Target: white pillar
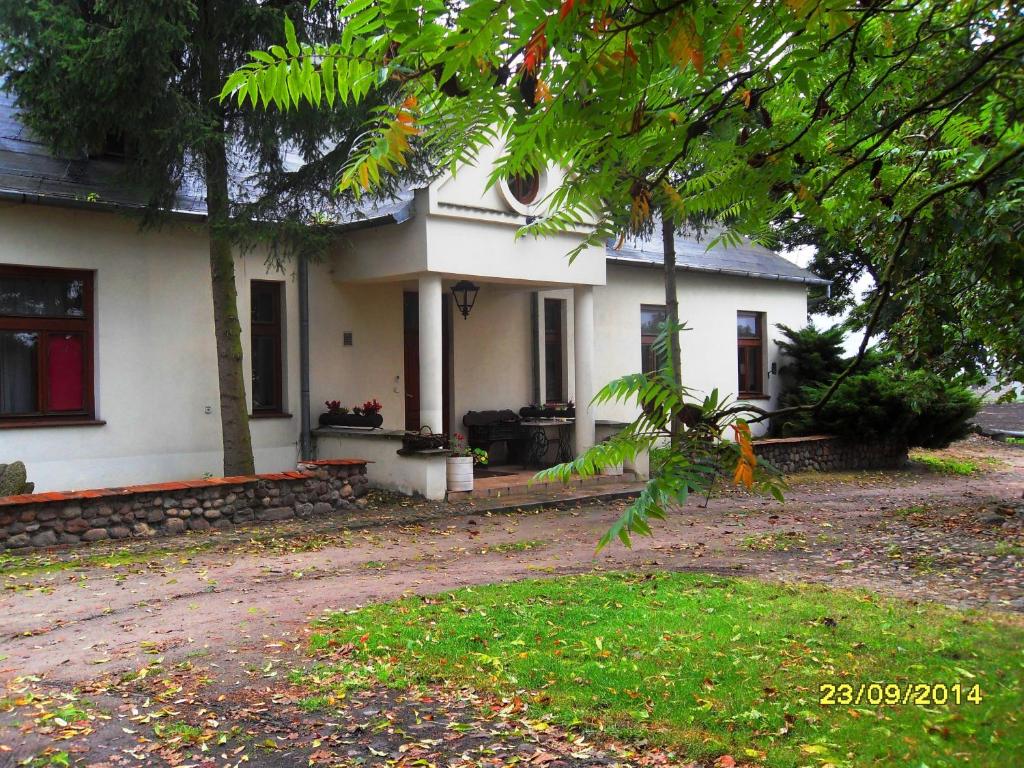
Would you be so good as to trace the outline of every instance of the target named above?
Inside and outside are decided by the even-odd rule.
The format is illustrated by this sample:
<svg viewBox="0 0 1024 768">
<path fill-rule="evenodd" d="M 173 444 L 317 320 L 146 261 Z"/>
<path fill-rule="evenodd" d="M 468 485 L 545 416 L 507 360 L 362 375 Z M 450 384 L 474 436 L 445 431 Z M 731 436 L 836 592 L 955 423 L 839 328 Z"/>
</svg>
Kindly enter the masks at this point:
<svg viewBox="0 0 1024 768">
<path fill-rule="evenodd" d="M 419 377 L 420 421 L 421 427 L 429 426 L 434 433 L 442 433 L 445 429 L 443 422 L 443 348 L 442 325 L 442 283 L 440 275 L 428 274 L 420 277 L 418 286 L 419 338 Z"/>
<path fill-rule="evenodd" d="M 595 393 L 593 378 L 594 346 L 594 303 L 592 286 L 575 286 L 574 291 L 574 346 L 576 411 L 575 432 L 575 451 L 577 456 L 581 454 L 595 443 L 595 417 L 590 403 Z"/>
</svg>

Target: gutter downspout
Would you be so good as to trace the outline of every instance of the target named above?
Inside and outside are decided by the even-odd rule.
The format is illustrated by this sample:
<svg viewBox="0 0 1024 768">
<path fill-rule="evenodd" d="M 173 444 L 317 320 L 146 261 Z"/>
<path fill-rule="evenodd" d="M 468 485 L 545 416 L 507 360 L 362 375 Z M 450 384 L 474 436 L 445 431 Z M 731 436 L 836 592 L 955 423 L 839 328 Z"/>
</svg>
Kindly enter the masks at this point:
<svg viewBox="0 0 1024 768">
<path fill-rule="evenodd" d="M 299 341 L 300 375 L 300 454 L 303 461 L 312 459 L 312 448 L 310 418 L 310 370 L 309 339 L 309 281 L 307 256 L 301 253 L 298 258 Z"/>
</svg>

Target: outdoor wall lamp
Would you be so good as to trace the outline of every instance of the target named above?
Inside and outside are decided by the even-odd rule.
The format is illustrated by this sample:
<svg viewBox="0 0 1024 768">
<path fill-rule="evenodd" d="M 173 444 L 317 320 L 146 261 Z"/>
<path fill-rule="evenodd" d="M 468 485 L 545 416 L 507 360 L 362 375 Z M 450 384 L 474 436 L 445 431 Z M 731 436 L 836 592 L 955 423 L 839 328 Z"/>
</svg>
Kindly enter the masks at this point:
<svg viewBox="0 0 1024 768">
<path fill-rule="evenodd" d="M 451 287 L 451 292 L 458 308 L 465 320 L 468 316 L 474 305 L 479 288 L 477 285 L 467 280 L 461 280 Z"/>
</svg>

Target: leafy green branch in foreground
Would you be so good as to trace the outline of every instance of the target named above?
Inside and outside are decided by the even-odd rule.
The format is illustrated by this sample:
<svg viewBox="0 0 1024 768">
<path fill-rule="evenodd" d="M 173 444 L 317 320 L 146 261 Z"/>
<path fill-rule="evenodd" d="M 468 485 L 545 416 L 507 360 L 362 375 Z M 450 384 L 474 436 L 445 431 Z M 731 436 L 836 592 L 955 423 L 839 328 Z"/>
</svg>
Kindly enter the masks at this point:
<svg viewBox="0 0 1024 768">
<path fill-rule="evenodd" d="M 591 447 L 576 459 L 545 469 L 535 476 L 536 481 L 567 481 L 574 476 L 586 478 L 599 474 L 602 469 L 635 461 L 638 455 L 656 456 L 646 487 L 598 542 L 598 551 L 617 538 L 626 546 L 631 546 L 631 535 L 651 535 L 650 519 L 663 520 L 672 506 L 685 504 L 691 494 L 710 495 L 718 479 L 729 479 L 737 485 L 770 495 L 782 502 L 785 485 L 778 470 L 754 455 L 749 427 L 741 418 L 742 407 L 728 407 L 728 401 L 721 399 L 717 389 L 698 402 L 690 389 L 674 383 L 670 338 L 686 328 L 666 322 L 661 327 L 653 345 L 656 357 L 664 362 L 657 371 L 647 374 L 630 374 L 611 381 L 596 394 L 590 405 L 635 402 L 640 411 L 638 416 L 610 438 Z M 729 429 L 734 440 L 725 439 Z"/>
</svg>

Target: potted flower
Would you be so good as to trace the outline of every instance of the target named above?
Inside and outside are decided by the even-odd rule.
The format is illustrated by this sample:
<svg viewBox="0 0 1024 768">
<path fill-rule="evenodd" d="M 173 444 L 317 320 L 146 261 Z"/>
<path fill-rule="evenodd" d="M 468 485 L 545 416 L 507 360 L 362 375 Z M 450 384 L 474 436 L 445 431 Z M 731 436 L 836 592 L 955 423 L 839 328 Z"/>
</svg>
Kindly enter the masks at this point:
<svg viewBox="0 0 1024 768">
<path fill-rule="evenodd" d="M 542 405 L 534 404 L 521 408 L 519 412 L 522 418 L 566 418 L 575 416 L 575 404 L 571 400 L 566 403 L 549 402 Z"/>
<path fill-rule="evenodd" d="M 372 399 L 359 406 L 355 406 L 351 410 L 341 405 L 339 400 L 331 400 L 324 402 L 328 410 L 319 416 L 319 422 L 321 426 L 361 427 L 366 428 L 378 428 L 384 423 L 380 413 L 382 406 L 376 399 Z"/>
<path fill-rule="evenodd" d="M 488 453 L 482 449 L 471 447 L 463 435 L 455 433 L 449 441 L 449 447 L 450 454 L 447 459 L 447 491 L 473 491 L 473 468 L 475 464 L 487 465 L 488 459 Z"/>
</svg>

